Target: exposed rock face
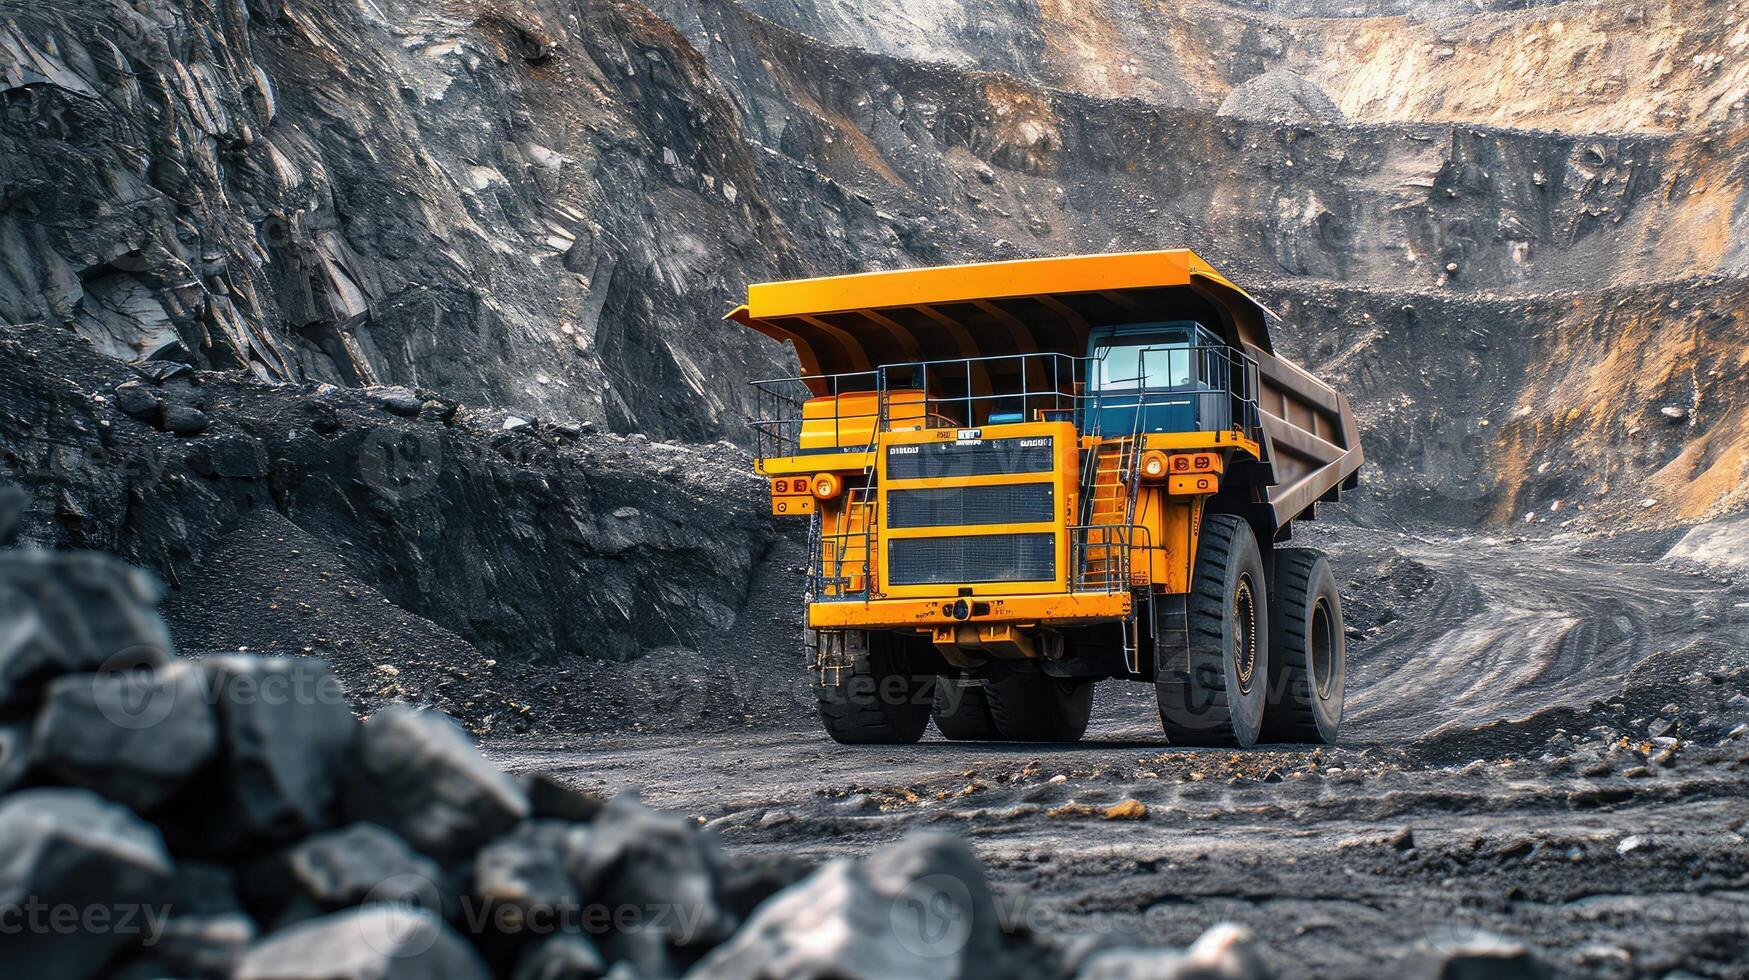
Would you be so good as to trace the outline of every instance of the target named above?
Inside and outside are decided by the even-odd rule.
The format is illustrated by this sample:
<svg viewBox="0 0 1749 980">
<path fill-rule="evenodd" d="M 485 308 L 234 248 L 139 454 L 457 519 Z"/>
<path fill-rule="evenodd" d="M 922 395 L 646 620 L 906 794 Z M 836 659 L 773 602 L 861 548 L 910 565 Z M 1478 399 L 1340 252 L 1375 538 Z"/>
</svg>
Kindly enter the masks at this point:
<svg viewBox="0 0 1749 980">
<path fill-rule="evenodd" d="M 105 0 L 79 0 L 50 15 L 25 11 L 4 32 L 6 206 L 0 213 L 0 318 L 69 325 L 111 354 L 252 370 L 260 377 L 374 385 L 386 409 L 409 416 L 421 389 L 537 416 L 572 416 L 661 437 L 735 435 L 744 379 L 785 369 L 784 351 L 718 320 L 750 278 L 1004 256 L 1191 245 L 1284 308 L 1282 348 L 1322 369 L 1313 347 L 1363 354 L 1378 339 L 1375 306 L 1444 306 L 1484 320 L 1502 345 L 1486 355 L 1537 388 L 1532 412 L 1585 415 L 1612 429 L 1630 410 L 1613 404 L 1600 417 L 1556 364 L 1532 378 L 1507 344 L 1529 335 L 1567 361 L 1607 358 L 1594 293 L 1656 281 L 1656 296 L 1714 292 L 1749 268 L 1740 71 L 1716 55 L 1737 30 L 1724 11 L 1380 0 L 1338 5 L 1005 4 L 976 0 L 851 5 L 732 0 L 464 3 L 438 16 L 417 3 L 194 6 L 164 0 L 145 13 Z M 1644 522 L 1707 517 L 1742 473 L 1744 436 L 1705 432 L 1730 406 L 1704 404 L 1696 421 L 1624 467 L 1593 460 L 1576 479 L 1614 501 L 1645 499 L 1671 454 L 1719 471 L 1679 509 L 1635 516 Z M 1420 346 L 1396 369 L 1442 375 L 1438 400 L 1399 404 L 1396 386 L 1351 377 L 1348 391 L 1364 416 L 1390 410 L 1397 432 L 1449 429 L 1442 402 L 1517 399 L 1476 371 L 1452 371 L 1451 349 Z M 1518 461 L 1550 452 L 1558 437 L 1521 438 L 1496 423 L 1484 436 L 1486 515 L 1518 519 L 1531 478 Z M 1664 333 L 1649 385 L 1734 383 L 1742 366 L 1695 361 Z M 116 392 L 123 409 L 189 438 L 212 425 L 212 406 Z M 1372 453 L 1387 475 L 1451 454 L 1444 444 L 1414 457 Z M 1556 64 L 1586 64 L 1586 77 L 1532 86 Z M 1309 324 L 1306 305 L 1333 305 Z"/>
<path fill-rule="evenodd" d="M 190 372 L 150 389 L 162 400 L 204 407 L 217 421 L 201 435 L 181 437 L 129 416 L 105 396 L 138 375 L 67 333 L 39 327 L 0 330 L 0 449 L 32 501 L 19 522 L 25 541 L 94 547 L 137 560 L 180 588 L 178 622 L 184 644 L 197 651 L 244 645 L 286 653 L 331 652 L 366 673 L 376 665 L 349 660 L 352 637 L 414 656 L 423 644 L 475 645 L 489 656 L 524 660 L 568 654 L 623 660 L 665 643 L 698 643 L 734 619 L 756 559 L 772 539 L 761 489 L 739 451 L 722 446 L 684 447 L 598 434 L 569 435 L 547 424 L 498 433 L 498 416 L 440 407 L 409 420 L 348 389 L 302 385 L 267 386 L 223 374 Z M 391 604 L 443 628 L 380 631 Z M 445 666 L 484 673 L 485 666 L 462 649 Z M 45 648 L 44 657 L 85 656 L 76 644 Z M 323 590 L 304 595 L 304 578 Z"/>
<path fill-rule="evenodd" d="M 1325 92 L 1303 76 L 1288 69 L 1275 69 L 1264 73 L 1234 88 L 1220 106 L 1217 115 L 1239 119 L 1266 122 L 1287 122 L 1307 124 L 1338 124 L 1344 121 L 1341 111 Z"/>
<path fill-rule="evenodd" d="M 0 234 L 0 320 L 69 325 L 114 357 L 150 356 L 251 371 L 261 379 L 428 385 L 471 401 L 577 412 L 650 431 L 697 435 L 721 428 L 755 343 L 718 321 L 735 286 L 776 272 L 790 251 L 732 115 L 691 50 L 637 4 L 472 4 L 440 14 L 423 4 L 352 5 L 155 3 L 139 9 L 106 0 L 22 10 L 0 35 L 6 101 L 0 148 L 8 178 Z"/>
</svg>

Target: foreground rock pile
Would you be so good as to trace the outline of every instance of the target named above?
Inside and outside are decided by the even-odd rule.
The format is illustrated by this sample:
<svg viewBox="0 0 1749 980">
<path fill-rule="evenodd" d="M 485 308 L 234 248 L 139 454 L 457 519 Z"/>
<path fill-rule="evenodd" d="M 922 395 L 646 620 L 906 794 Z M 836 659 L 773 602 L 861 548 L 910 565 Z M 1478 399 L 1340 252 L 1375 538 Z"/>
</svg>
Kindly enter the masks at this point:
<svg viewBox="0 0 1749 980">
<path fill-rule="evenodd" d="M 387 977 L 927 977 L 1063 975 L 1066 954 L 1014 925 L 965 845 L 944 835 L 911 836 L 860 861 L 838 860 L 814 870 L 795 862 L 730 861 L 691 819 L 650 810 L 630 795 L 605 802 L 543 776 L 513 778 L 486 762 L 461 728 L 443 714 L 390 704 L 360 722 L 330 667 L 316 657 L 173 656 L 150 577 L 103 555 L 11 549 L 0 554 L 0 929 L 0 960 L 19 976 L 314 978 Z M 1185 954 L 1103 950 L 1074 958 L 1089 977 L 1258 976 L 1247 934 L 1227 928 Z M 11 523 L 19 498 L 0 500 L 0 525 Z"/>
</svg>

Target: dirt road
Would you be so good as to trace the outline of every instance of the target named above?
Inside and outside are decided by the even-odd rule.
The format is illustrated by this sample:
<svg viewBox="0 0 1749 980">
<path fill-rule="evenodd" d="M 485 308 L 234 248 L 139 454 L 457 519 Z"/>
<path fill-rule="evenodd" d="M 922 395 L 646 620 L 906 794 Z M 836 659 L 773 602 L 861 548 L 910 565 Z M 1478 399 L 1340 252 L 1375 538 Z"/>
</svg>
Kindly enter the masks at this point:
<svg viewBox="0 0 1749 980">
<path fill-rule="evenodd" d="M 1169 748 L 1158 731 L 1149 687 L 1103 683 L 1088 740 L 1072 746 L 947 743 L 936 736 L 910 747 L 845 748 L 831 744 L 806 717 L 776 718 L 735 730 L 696 734 L 678 718 L 659 735 L 589 737 L 588 744 L 499 743 L 494 754 L 511 769 L 550 769 L 605 792 L 637 787 L 651 803 L 698 814 L 735 850 L 823 857 L 866 849 L 920 827 L 968 834 L 1000 884 L 1016 896 L 1015 921 L 1074 940 L 1182 944 L 1223 918 L 1251 925 L 1289 975 L 1373 976 L 1412 968 L 1442 945 L 1473 942 L 1472 929 L 1527 943 L 1564 976 L 1749 975 L 1749 736 L 1727 737 L 1749 714 L 1749 589 L 1650 563 L 1665 541 L 1517 540 L 1342 529 L 1317 535 L 1347 584 L 1351 656 L 1349 713 L 1339 747 L 1275 746 L 1247 753 Z M 1134 799 L 1143 819 L 1107 819 L 1107 809 Z"/>
</svg>

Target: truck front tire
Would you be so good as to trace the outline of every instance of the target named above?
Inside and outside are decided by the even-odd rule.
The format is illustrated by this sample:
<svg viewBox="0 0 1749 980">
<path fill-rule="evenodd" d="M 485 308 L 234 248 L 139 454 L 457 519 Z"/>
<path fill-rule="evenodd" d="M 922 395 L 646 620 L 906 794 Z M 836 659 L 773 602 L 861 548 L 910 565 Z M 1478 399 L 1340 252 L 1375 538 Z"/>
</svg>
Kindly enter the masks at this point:
<svg viewBox="0 0 1749 980">
<path fill-rule="evenodd" d="M 1269 617 L 1271 627 L 1268 702 L 1261 733 L 1267 741 L 1335 743 L 1342 720 L 1345 682 L 1345 639 L 1339 589 L 1326 557 L 1315 549 L 1278 549 Z"/>
<path fill-rule="evenodd" d="M 1172 745 L 1251 747 L 1258 740 L 1263 720 L 1269 678 L 1270 636 L 1267 580 L 1258 545 L 1248 523 L 1233 515 L 1213 514 L 1203 520 L 1179 644 L 1156 643 L 1156 690 L 1161 722 Z"/>
<path fill-rule="evenodd" d="M 804 641 L 819 717 L 828 735 L 841 744 L 897 744 L 918 742 L 929 724 L 936 680 L 934 673 L 924 673 L 902 638 L 888 632 L 847 630 L 828 635 L 808 629 Z"/>
</svg>

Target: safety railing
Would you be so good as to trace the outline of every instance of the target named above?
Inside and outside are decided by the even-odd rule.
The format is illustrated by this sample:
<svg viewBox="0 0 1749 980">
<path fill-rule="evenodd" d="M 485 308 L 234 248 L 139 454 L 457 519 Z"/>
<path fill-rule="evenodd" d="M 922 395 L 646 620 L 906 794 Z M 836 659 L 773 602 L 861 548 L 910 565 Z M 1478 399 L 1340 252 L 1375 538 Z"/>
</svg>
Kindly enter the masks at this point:
<svg viewBox="0 0 1749 980">
<path fill-rule="evenodd" d="M 824 517 L 819 511 L 813 515 L 809 527 L 809 556 L 808 594 L 813 602 L 866 601 L 871 597 L 876 569 L 876 496 L 873 488 L 858 488 L 851 491 L 845 512 L 835 530 L 826 532 Z"/>
<path fill-rule="evenodd" d="M 867 371 L 829 375 L 798 376 L 754 381 L 755 405 L 748 422 L 753 432 L 755 457 L 760 459 L 817 452 L 828 453 L 870 448 L 881 425 L 880 371 Z"/>
<path fill-rule="evenodd" d="M 1085 357 L 1048 353 L 898 363 L 863 372 L 755 380 L 755 409 L 749 420 L 758 457 L 866 451 L 881 430 L 968 427 L 1046 420 L 1074 421 L 1081 434 L 1120 438 L 1151 431 L 1238 431 L 1252 439 L 1261 439 L 1257 364 L 1242 351 L 1224 344 L 1126 350 L 1111 356 Z"/>
<path fill-rule="evenodd" d="M 1071 560 L 1069 582 L 1070 592 L 1111 594 L 1130 590 L 1136 583 L 1133 577 L 1135 553 L 1139 550 L 1145 552 L 1152 547 L 1149 528 L 1133 524 L 1083 524 L 1069 527 Z"/>
<path fill-rule="evenodd" d="M 879 368 L 884 427 L 902 425 L 915 421 L 918 405 L 928 418 L 953 427 L 973 427 L 1044 420 L 1056 416 L 1069 421 L 1080 398 L 1081 358 L 1058 353 L 1034 353 L 888 364 Z"/>
</svg>

